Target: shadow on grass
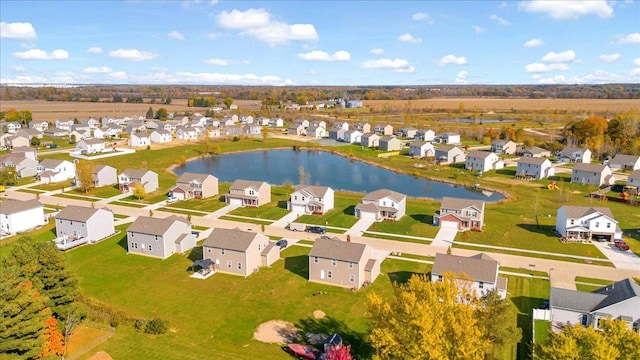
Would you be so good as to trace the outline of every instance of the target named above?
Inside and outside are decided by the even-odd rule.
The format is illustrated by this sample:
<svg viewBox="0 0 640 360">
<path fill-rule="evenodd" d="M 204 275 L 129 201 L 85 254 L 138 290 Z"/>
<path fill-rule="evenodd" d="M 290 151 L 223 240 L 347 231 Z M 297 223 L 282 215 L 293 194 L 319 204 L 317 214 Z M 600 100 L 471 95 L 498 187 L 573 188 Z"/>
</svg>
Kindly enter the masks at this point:
<svg viewBox="0 0 640 360">
<path fill-rule="evenodd" d="M 354 215 L 355 213 L 355 205 L 350 205 L 352 206 L 349 206 L 343 210 L 343 214 L 350 215 Z"/>
<path fill-rule="evenodd" d="M 433 224 L 433 215 L 421 214 L 412 214 L 409 216 L 413 219 L 422 223 L 431 224 Z"/>
<path fill-rule="evenodd" d="M 301 320 L 295 325 L 300 331 L 301 338 L 308 340 L 305 334 L 323 334 L 328 336 L 335 333 L 341 336 L 345 345 L 351 345 L 351 351 L 354 358 L 365 359 L 371 359 L 374 353 L 374 349 L 367 343 L 365 338 L 366 334 L 360 333 L 353 330 L 345 323 L 330 316 L 327 316 L 321 319 L 316 319 L 309 317 Z M 311 344 L 316 346 L 322 350 L 322 344 Z"/>
<path fill-rule="evenodd" d="M 517 326 L 522 329 L 522 338 L 517 347 L 517 359 L 526 359 L 531 358 L 532 327 L 532 315 L 533 311 L 532 309 L 541 307 L 544 300 L 545 299 L 532 297 L 519 296 L 511 299 L 511 300 L 518 310 L 517 321 Z"/>
<path fill-rule="evenodd" d="M 395 272 L 389 272 L 388 275 L 389 279 L 392 283 L 393 284 L 397 283 L 399 284 L 403 284 L 407 282 L 411 277 L 415 275 L 419 275 L 426 276 L 427 274 L 408 271 L 399 271 Z"/>
<path fill-rule="evenodd" d="M 554 227 L 549 225 L 539 225 L 539 226 L 535 224 L 517 224 L 517 226 L 525 230 L 547 236 L 547 237 L 552 238 L 557 238 L 557 237 L 553 231 Z"/>
<path fill-rule="evenodd" d="M 199 246 L 196 246 L 190 251 L 187 257 L 190 261 L 195 262 L 196 260 L 200 260 L 203 259 L 203 247 Z"/>
<path fill-rule="evenodd" d="M 301 277 L 308 280 L 309 268 L 309 257 L 306 255 L 299 255 L 297 256 L 286 257 L 284 260 L 284 268 Z"/>
<path fill-rule="evenodd" d="M 278 201 L 278 203 L 277 207 L 284 209 L 287 209 L 287 205 L 288 201 L 286 200 L 281 200 L 283 201 Z"/>
<path fill-rule="evenodd" d="M 125 236 L 124 236 L 119 240 L 117 244 L 121 247 L 127 252 L 128 252 L 128 245 L 127 240 L 126 233 L 125 231 Z"/>
</svg>

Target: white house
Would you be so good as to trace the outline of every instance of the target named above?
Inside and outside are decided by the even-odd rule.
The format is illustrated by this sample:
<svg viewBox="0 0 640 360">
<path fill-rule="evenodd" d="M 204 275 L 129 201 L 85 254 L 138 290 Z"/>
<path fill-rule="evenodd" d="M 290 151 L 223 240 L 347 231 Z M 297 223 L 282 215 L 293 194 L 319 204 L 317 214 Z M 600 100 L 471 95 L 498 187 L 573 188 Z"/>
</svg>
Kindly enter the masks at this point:
<svg viewBox="0 0 640 360">
<path fill-rule="evenodd" d="M 443 133 L 434 138 L 434 141 L 439 143 L 451 145 L 456 145 L 461 143 L 461 138 L 459 134 L 453 133 Z"/>
<path fill-rule="evenodd" d="M 366 194 L 361 202 L 356 205 L 355 210 L 355 216 L 361 218 L 372 219 L 377 221 L 386 220 L 398 220 L 405 214 L 406 208 L 406 195 L 393 191 L 385 189 L 380 189 Z"/>
<path fill-rule="evenodd" d="M 342 140 L 348 143 L 360 143 L 362 135 L 362 132 L 358 130 L 347 130 L 349 131 L 345 131 L 344 136 Z"/>
<path fill-rule="evenodd" d="M 75 164 L 66 160 L 46 159 L 40 162 L 36 169 L 38 176 L 43 183 L 50 183 L 63 181 L 75 178 L 76 173 L 75 170 Z"/>
<path fill-rule="evenodd" d="M 334 208 L 334 191 L 332 188 L 324 186 L 298 186 L 293 193 L 286 207 L 293 212 L 308 214 L 322 214 Z"/>
<path fill-rule="evenodd" d="M 94 243 L 113 235 L 115 232 L 113 211 L 105 208 L 95 208 L 80 206 L 68 205 L 55 216 L 56 226 L 56 232 L 58 247 L 64 249 L 86 243 Z"/>
<path fill-rule="evenodd" d="M 76 152 L 80 152 L 82 154 L 92 154 L 105 152 L 105 142 L 100 139 L 85 139 L 79 141 L 76 145 Z"/>
<path fill-rule="evenodd" d="M 535 179 L 537 180 L 550 177 L 555 175 L 555 169 L 549 160 L 545 158 L 529 157 L 523 157 L 518 160 L 517 164 L 516 177 L 529 178 Z"/>
<path fill-rule="evenodd" d="M 573 168 L 571 182 L 581 184 L 594 185 L 599 187 L 605 185 L 613 185 L 615 182 L 615 178 L 612 174 L 612 170 L 608 165 L 584 163 L 576 163 Z"/>
<path fill-rule="evenodd" d="M 481 297 L 495 290 L 502 299 L 505 299 L 507 294 L 507 278 L 502 277 L 498 277 L 499 263 L 494 259 L 483 253 L 468 257 L 440 253 L 436 253 L 436 255 L 431 273 L 431 282 L 442 281 L 444 274 L 448 272 L 452 273 L 459 279 L 463 273 L 470 283 L 470 288 L 475 292 L 477 297 Z"/>
<path fill-rule="evenodd" d="M 500 159 L 496 153 L 483 151 L 471 151 L 467 156 L 465 166 L 466 169 L 482 173 L 492 170 L 495 170 L 504 168 L 504 162 Z"/>
<path fill-rule="evenodd" d="M 627 181 L 627 185 L 633 186 L 640 187 L 640 170 L 635 170 L 629 175 Z"/>
<path fill-rule="evenodd" d="M 171 132 L 168 131 L 163 129 L 157 129 L 153 131 L 152 130 L 150 137 L 151 142 L 156 143 L 164 143 L 171 142 L 172 140 L 172 136 Z"/>
<path fill-rule="evenodd" d="M 363 134 L 361 138 L 361 145 L 367 147 L 375 147 L 379 146 L 379 141 L 380 137 L 378 134 L 374 133 L 366 133 L 368 134 Z"/>
<path fill-rule="evenodd" d="M 432 130 L 423 130 L 421 129 L 416 132 L 416 139 L 424 141 L 433 141 L 435 137 L 435 132 Z"/>
<path fill-rule="evenodd" d="M 129 146 L 134 147 L 139 147 L 148 146 L 151 144 L 151 140 L 147 133 L 145 132 L 132 132 L 130 136 L 129 142 Z"/>
<path fill-rule="evenodd" d="M 608 166 L 614 169 L 636 170 L 640 170 L 640 156 L 636 155 L 617 154 L 608 162 Z"/>
<path fill-rule="evenodd" d="M 512 155 L 516 153 L 517 144 L 511 140 L 501 139 L 496 139 L 491 144 L 491 152 L 499 154 L 503 154 Z"/>
<path fill-rule="evenodd" d="M 598 240 L 599 241 L 610 241 L 622 239 L 622 232 L 617 222 L 614 218 L 609 208 L 601 207 L 569 206 L 562 206 L 557 211 L 556 225 L 555 229 L 561 236 L 570 239 Z"/>
<path fill-rule="evenodd" d="M 118 175 L 118 179 L 119 189 L 123 192 L 132 192 L 136 184 L 142 185 L 146 192 L 152 192 L 158 190 L 159 183 L 158 180 L 158 174 L 150 170 L 130 169 L 126 169 Z"/>
<path fill-rule="evenodd" d="M 573 163 L 587 163 L 587 164 L 591 162 L 591 151 L 588 149 L 577 148 L 571 147 L 566 147 L 558 154 L 558 159 L 560 162 Z"/>
<path fill-rule="evenodd" d="M 177 139 L 182 140 L 195 140 L 198 138 L 196 130 L 193 128 L 189 128 L 181 127 L 176 130 L 176 135 Z"/>
<path fill-rule="evenodd" d="M 410 150 L 408 155 L 420 158 L 429 157 L 435 156 L 435 149 L 433 145 L 429 142 L 420 141 L 410 142 L 409 146 Z"/>
<path fill-rule="evenodd" d="M 44 225 L 45 221 L 43 206 L 39 201 L 35 199 L 26 201 L 11 199 L 7 199 L 2 202 L 0 208 L 0 233 L 3 235 L 7 235 L 25 231 Z"/>
</svg>

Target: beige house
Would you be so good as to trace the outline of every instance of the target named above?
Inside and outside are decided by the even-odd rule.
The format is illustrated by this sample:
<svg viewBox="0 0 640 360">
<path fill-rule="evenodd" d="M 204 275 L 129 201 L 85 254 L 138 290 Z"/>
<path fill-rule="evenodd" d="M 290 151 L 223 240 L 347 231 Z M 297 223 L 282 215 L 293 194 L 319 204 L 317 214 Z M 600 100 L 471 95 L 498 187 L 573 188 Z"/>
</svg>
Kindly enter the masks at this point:
<svg viewBox="0 0 640 360">
<path fill-rule="evenodd" d="M 231 186 L 226 196 L 226 203 L 230 205 L 248 206 L 257 207 L 271 202 L 271 189 L 269 184 L 265 182 L 245 180 L 236 180 Z"/>
<path fill-rule="evenodd" d="M 462 149 L 455 146 L 447 145 L 441 145 L 435 149 L 435 157 L 436 161 L 440 164 L 448 164 L 461 162 L 465 161 L 466 157 Z"/>
<path fill-rule="evenodd" d="M 287 204 L 287 208 L 293 212 L 304 214 L 322 214 L 333 209 L 334 205 L 334 191 L 332 188 L 324 186 L 297 186 L 291 197 Z"/>
<path fill-rule="evenodd" d="M 389 124 L 383 125 L 385 124 L 379 124 L 374 127 L 374 132 L 380 134 L 388 136 L 388 135 L 392 135 L 394 130 L 393 126 Z"/>
<path fill-rule="evenodd" d="M 403 149 L 403 145 L 402 141 L 395 137 L 390 137 L 384 136 L 386 137 L 381 137 L 379 140 L 379 150 L 384 151 L 396 151 L 401 150 Z"/>
<path fill-rule="evenodd" d="M 127 229 L 127 235 L 128 253 L 143 255 L 165 259 L 177 252 L 182 253 L 194 247 L 196 243 L 195 237 L 192 233 L 191 228 L 191 224 L 184 218 L 174 215 L 164 218 L 156 218 L 143 216 L 139 216 Z"/>
<path fill-rule="evenodd" d="M 263 234 L 244 231 L 237 229 L 231 229 L 215 228 L 203 243 L 203 261 L 209 264 L 211 270 L 238 275 L 245 277 L 258 270 L 260 266 L 269 266 L 279 259 L 279 247 L 270 241 L 268 237 Z"/>
<path fill-rule="evenodd" d="M 491 152 L 493 152 L 499 154 L 506 154 L 511 155 L 515 154 L 517 146 L 518 145 L 514 142 L 510 140 L 502 139 L 496 139 L 498 140 L 494 140 L 491 144 Z"/>
<path fill-rule="evenodd" d="M 608 165 L 584 163 L 576 163 L 572 171 L 571 183 L 575 183 L 599 186 L 612 185 L 615 183 L 615 178 L 612 174 L 612 170 Z"/>
<path fill-rule="evenodd" d="M 535 157 L 521 157 L 517 163 L 516 177 L 520 178 L 531 179 L 535 179 L 537 180 L 549 177 L 555 175 L 555 169 L 547 158 Z"/>
<path fill-rule="evenodd" d="M 372 283 L 380 273 L 380 268 L 381 260 L 373 257 L 373 248 L 365 244 L 346 242 L 340 240 L 336 238 L 331 239 L 317 238 L 309 254 L 309 281 L 350 288 L 360 289 L 364 285 Z"/>
<path fill-rule="evenodd" d="M 218 179 L 210 174 L 201 174 L 184 172 L 176 181 L 176 185 L 169 190 L 169 197 L 184 200 L 193 198 L 198 199 L 202 199 L 217 195 L 218 193 Z"/>
<path fill-rule="evenodd" d="M 480 200 L 465 199 L 461 198 L 443 197 L 442 200 L 440 210 L 436 212 L 433 218 L 433 224 L 440 227 L 453 228 L 460 230 L 472 230 L 481 231 L 483 226 L 485 205 L 484 201 Z"/>
<path fill-rule="evenodd" d="M 499 263 L 494 259 L 483 253 L 468 257 L 440 253 L 436 253 L 436 255 L 431 273 L 431 281 L 433 282 L 442 280 L 444 273 L 449 272 L 455 274 L 458 279 L 459 274 L 465 274 L 471 283 L 471 289 L 475 290 L 477 296 L 481 297 L 494 290 L 496 290 L 502 299 L 505 299 L 507 294 L 507 278 L 502 277 L 498 277 Z"/>
</svg>

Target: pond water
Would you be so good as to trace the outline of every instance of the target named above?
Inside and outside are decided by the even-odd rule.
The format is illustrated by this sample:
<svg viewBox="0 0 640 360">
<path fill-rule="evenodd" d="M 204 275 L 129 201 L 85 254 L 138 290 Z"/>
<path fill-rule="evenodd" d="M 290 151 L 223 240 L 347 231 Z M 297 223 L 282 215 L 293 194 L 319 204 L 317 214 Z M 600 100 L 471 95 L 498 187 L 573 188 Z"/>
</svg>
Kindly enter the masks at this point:
<svg viewBox="0 0 640 360">
<path fill-rule="evenodd" d="M 298 185 L 299 179 L 299 168 L 302 166 L 309 177 L 307 183 L 315 185 L 329 186 L 335 190 L 342 190 L 358 192 L 369 192 L 384 188 L 396 191 L 411 197 L 423 197 L 439 199 L 445 196 L 483 200 L 492 202 L 504 199 L 501 194 L 462 187 L 398 173 L 355 160 L 351 160 L 328 152 L 311 150 L 270 150 L 235 153 L 202 158 L 187 163 L 174 169 L 175 173 L 179 175 L 185 172 L 208 173 L 215 176 L 222 182 L 232 182 L 239 179 L 265 181 L 271 184 L 278 185 L 288 182 Z"/>
</svg>

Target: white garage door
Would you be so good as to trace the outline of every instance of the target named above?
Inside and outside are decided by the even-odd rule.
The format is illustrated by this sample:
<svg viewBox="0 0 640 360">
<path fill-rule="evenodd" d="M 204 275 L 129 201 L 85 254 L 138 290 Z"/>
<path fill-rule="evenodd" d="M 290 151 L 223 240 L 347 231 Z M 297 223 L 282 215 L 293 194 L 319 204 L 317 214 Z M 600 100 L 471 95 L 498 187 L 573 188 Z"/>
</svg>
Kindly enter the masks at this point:
<svg viewBox="0 0 640 360">
<path fill-rule="evenodd" d="M 242 206 L 243 202 L 242 199 L 232 198 L 230 198 L 230 203 L 228 204 L 233 205 Z"/>
<path fill-rule="evenodd" d="M 377 214 L 376 212 L 372 212 L 362 211 L 361 209 L 360 213 L 360 217 L 364 219 L 367 219 L 376 220 L 376 216 Z"/>
<path fill-rule="evenodd" d="M 307 208 L 303 205 L 293 205 L 292 211 L 298 213 L 305 213 L 305 208 Z"/>
<path fill-rule="evenodd" d="M 458 229 L 458 224 L 457 222 L 449 221 L 441 221 L 441 224 L 440 224 L 442 228 Z"/>
</svg>

